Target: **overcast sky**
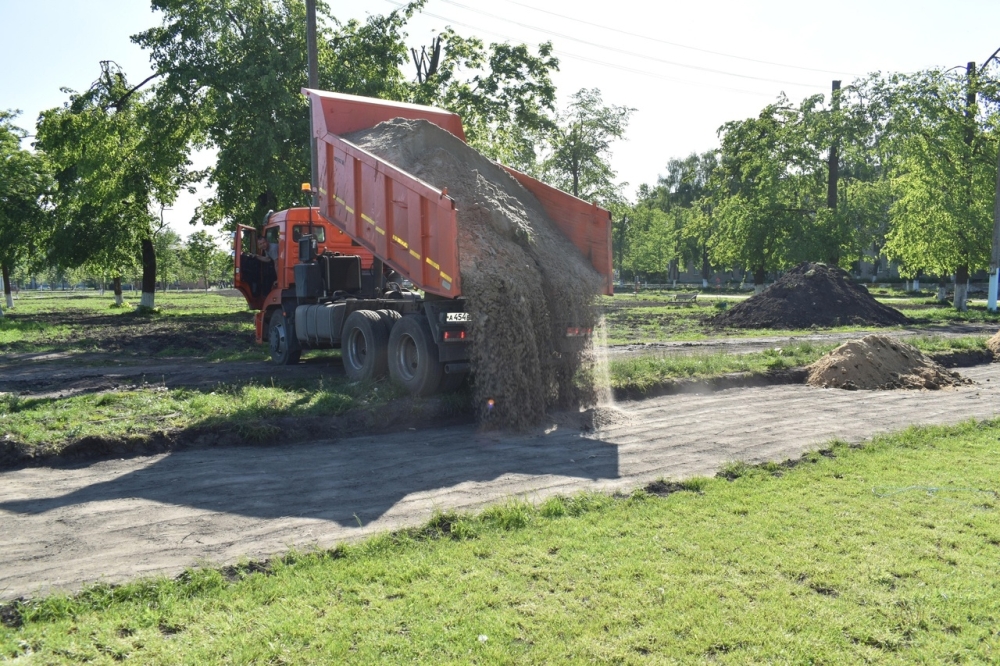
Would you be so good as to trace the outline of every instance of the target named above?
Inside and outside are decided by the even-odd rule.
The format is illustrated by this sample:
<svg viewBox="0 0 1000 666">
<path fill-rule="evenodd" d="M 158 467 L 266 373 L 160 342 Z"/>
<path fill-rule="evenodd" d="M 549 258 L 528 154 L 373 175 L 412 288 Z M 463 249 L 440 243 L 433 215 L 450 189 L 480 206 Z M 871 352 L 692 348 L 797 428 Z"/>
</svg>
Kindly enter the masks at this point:
<svg viewBox="0 0 1000 666">
<path fill-rule="evenodd" d="M 795 101 L 813 93 L 829 91 L 831 79 L 850 80 L 871 71 L 913 71 L 927 67 L 964 65 L 969 59 L 980 63 L 1000 46 L 1000 3 L 983 1 L 916 1 L 843 0 L 835 4 L 786 0 L 762 2 L 744 0 L 677 2 L 570 0 L 430 0 L 424 12 L 411 23 L 409 34 L 413 45 L 428 43 L 433 33 L 449 25 L 465 36 L 477 35 L 486 41 L 553 42 L 562 65 L 554 78 L 562 98 L 581 88 L 600 88 L 606 102 L 636 108 L 627 139 L 614 147 L 613 166 L 632 191 L 642 182 L 655 182 L 669 158 L 715 147 L 717 127 L 728 120 L 749 117 L 783 91 Z M 84 89 L 97 77 L 99 59 L 116 60 L 136 82 L 150 73 L 148 57 L 128 40 L 131 35 L 159 22 L 144 0 L 0 0 L 0 109 L 22 109 L 20 124 L 31 132 L 39 111 L 61 104 L 67 97 L 59 88 Z M 390 11 L 398 4 L 390 0 L 332 0 L 331 11 L 341 20 Z M 183 237 L 195 230 L 188 223 L 198 198 L 184 195 L 164 216 Z"/>
</svg>

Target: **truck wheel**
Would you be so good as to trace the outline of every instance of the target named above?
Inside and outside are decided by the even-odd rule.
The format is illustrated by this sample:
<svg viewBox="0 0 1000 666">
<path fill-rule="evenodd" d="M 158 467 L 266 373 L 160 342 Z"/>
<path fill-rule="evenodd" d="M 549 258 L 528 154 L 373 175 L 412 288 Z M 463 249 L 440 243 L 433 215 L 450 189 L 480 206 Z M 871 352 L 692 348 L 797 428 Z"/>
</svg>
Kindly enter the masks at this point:
<svg viewBox="0 0 1000 666">
<path fill-rule="evenodd" d="M 392 329 L 396 323 L 400 320 L 402 316 L 398 311 L 384 309 L 375 311 L 380 317 L 386 329 L 387 335 L 390 334 Z"/>
<path fill-rule="evenodd" d="M 409 315 L 401 318 L 392 329 L 389 340 L 389 371 L 392 378 L 406 388 L 413 396 L 428 396 L 438 389 L 443 373 L 443 367 L 439 360 L 437 346 L 433 338 L 428 321 L 422 315 Z"/>
<path fill-rule="evenodd" d="M 377 312 L 368 310 L 357 310 L 349 315 L 343 328 L 342 358 L 346 373 L 349 378 L 356 381 L 371 381 L 385 376 L 387 368 L 388 333 L 382 319 Z"/>
<path fill-rule="evenodd" d="M 299 362 L 301 351 L 291 326 L 280 309 L 276 309 L 270 317 L 268 332 L 269 345 L 272 362 L 279 365 L 293 365 Z"/>
</svg>

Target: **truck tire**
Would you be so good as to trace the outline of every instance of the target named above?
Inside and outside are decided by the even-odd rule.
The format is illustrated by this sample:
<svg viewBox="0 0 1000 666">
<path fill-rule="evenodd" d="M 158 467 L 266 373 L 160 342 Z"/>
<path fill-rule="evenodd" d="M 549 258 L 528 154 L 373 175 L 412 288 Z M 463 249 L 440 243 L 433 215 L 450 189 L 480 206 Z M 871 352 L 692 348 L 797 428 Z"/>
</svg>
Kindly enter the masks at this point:
<svg viewBox="0 0 1000 666">
<path fill-rule="evenodd" d="M 376 311 L 385 326 L 387 335 L 391 333 L 391 331 L 397 321 L 398 323 L 402 316 L 398 311 L 384 309 Z"/>
<path fill-rule="evenodd" d="M 301 356 L 301 349 L 296 338 L 291 324 L 285 317 L 283 311 L 279 308 L 274 310 L 269 320 L 268 335 L 269 345 L 272 362 L 279 365 L 292 365 L 297 364 Z"/>
<path fill-rule="evenodd" d="M 439 360 L 438 350 L 426 318 L 422 315 L 408 315 L 401 318 L 392 329 L 389 340 L 389 372 L 391 377 L 415 396 L 425 396 L 434 393 L 439 387 L 443 373 L 443 367 Z"/>
<path fill-rule="evenodd" d="M 388 331 L 378 312 L 367 310 L 357 310 L 348 316 L 344 326 L 342 338 L 342 359 L 347 376 L 354 381 L 371 381 L 384 377 L 387 372 Z"/>
</svg>

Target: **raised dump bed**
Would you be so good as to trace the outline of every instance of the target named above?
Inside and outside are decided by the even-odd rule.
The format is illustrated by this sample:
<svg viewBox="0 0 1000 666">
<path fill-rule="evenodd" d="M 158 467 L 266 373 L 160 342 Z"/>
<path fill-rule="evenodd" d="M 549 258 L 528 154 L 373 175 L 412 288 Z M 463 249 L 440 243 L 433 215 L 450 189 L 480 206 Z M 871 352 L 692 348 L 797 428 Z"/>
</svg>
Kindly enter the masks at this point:
<svg viewBox="0 0 1000 666">
<path fill-rule="evenodd" d="M 320 214 L 384 260 L 421 289 L 445 297 L 461 296 L 455 203 L 442 191 L 432 186 L 348 142 L 340 136 L 395 118 L 427 120 L 465 140 L 460 116 L 440 109 L 306 89 L 311 103 L 313 128 L 318 142 L 318 161 Z M 604 293 L 612 295 L 611 213 L 509 167 L 503 167 L 538 199 L 548 215 L 605 280 Z"/>
</svg>

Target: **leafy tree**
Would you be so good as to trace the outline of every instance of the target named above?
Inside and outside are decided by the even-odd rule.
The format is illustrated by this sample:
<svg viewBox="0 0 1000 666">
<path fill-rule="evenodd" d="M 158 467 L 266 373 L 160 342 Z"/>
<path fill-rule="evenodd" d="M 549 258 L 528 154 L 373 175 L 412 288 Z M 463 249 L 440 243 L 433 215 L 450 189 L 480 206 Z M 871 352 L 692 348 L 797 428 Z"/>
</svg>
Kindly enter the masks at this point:
<svg viewBox="0 0 1000 666">
<path fill-rule="evenodd" d="M 27 133 L 12 123 L 17 113 L 0 110 L 0 268 L 7 309 L 13 307 L 11 280 L 11 274 L 14 268 L 26 261 L 33 255 L 37 257 L 48 235 L 50 216 L 45 203 L 45 198 L 52 186 L 48 165 L 42 156 L 20 148 L 20 143 Z M 0 318 L 4 310 L 0 308 Z"/>
<path fill-rule="evenodd" d="M 163 291 L 167 291 L 169 284 L 176 281 L 180 276 L 180 270 L 185 263 L 184 250 L 180 236 L 169 228 L 163 228 L 154 235 L 153 244 L 158 258 L 157 265 L 157 274 Z"/>
<path fill-rule="evenodd" d="M 209 282 L 216 256 L 219 252 L 210 234 L 203 230 L 194 233 L 188 239 L 185 245 L 185 262 L 203 282 L 207 292 L 210 282 Z"/>
<path fill-rule="evenodd" d="M 702 154 L 693 153 L 684 159 L 671 159 L 667 165 L 667 174 L 658 178 L 657 185 L 653 187 L 646 185 L 640 186 L 638 196 L 640 203 L 654 206 L 674 216 L 675 226 L 679 230 L 675 260 L 672 266 L 672 275 L 676 280 L 677 263 L 701 263 L 703 286 L 707 286 L 711 268 L 709 250 L 714 230 L 708 197 L 712 175 L 718 164 L 717 151 L 709 151 Z"/>
<path fill-rule="evenodd" d="M 134 36 L 132 40 L 149 51 L 158 76 L 164 77 L 157 93 L 171 103 L 200 109 L 208 121 L 206 143 L 217 149 L 218 162 L 207 174 L 216 194 L 201 207 L 199 214 L 210 225 L 224 220 L 255 224 L 270 210 L 303 203 L 300 184 L 309 170 L 309 122 L 306 99 L 299 92 L 307 83 L 307 56 L 305 46 L 305 9 L 297 0 L 153 0 L 153 8 L 163 16 L 162 25 Z M 438 57 L 421 69 L 416 82 L 406 79 L 403 68 L 410 58 L 404 30 L 410 18 L 426 4 L 419 0 L 390 13 L 342 23 L 331 17 L 325 4 L 318 2 L 317 13 L 333 27 L 318 26 L 318 68 L 321 88 L 352 94 L 443 106 L 461 114 L 470 143 L 493 157 L 525 168 L 533 164 L 536 133 L 549 127 L 555 90 L 549 75 L 559 65 L 546 44 L 534 56 L 524 45 L 491 44 L 488 48 L 478 39 L 464 39 L 449 28 L 436 39 Z"/>
<path fill-rule="evenodd" d="M 154 203 L 170 204 L 180 189 L 190 183 L 189 160 L 191 129 L 186 114 L 156 104 L 143 92 L 129 85 L 123 72 L 112 62 L 102 62 L 100 78 L 84 93 L 70 92 L 70 99 L 63 107 L 44 111 L 38 122 L 37 144 L 54 164 L 58 187 L 56 196 L 57 224 L 52 243 L 52 261 L 68 268 L 86 264 L 115 275 L 116 297 L 120 303 L 120 277 L 140 256 L 143 269 L 141 306 L 153 308 L 157 262 L 153 242 L 155 219 L 151 212 Z"/>
<path fill-rule="evenodd" d="M 530 173 L 538 173 L 538 147 L 555 128 L 551 115 L 554 111 L 556 90 L 550 74 L 558 68 L 558 60 L 553 56 L 551 43 L 541 43 L 536 56 L 527 46 L 491 43 L 488 48 L 478 38 L 464 38 L 449 28 L 439 35 L 432 46 L 433 55 L 418 72 L 418 79 L 409 95 L 408 101 L 441 106 L 461 115 L 469 144 L 496 160 Z"/>
<path fill-rule="evenodd" d="M 577 196 L 592 201 L 608 202 L 620 198 L 620 185 L 615 183 L 616 173 L 610 168 L 611 145 L 614 141 L 623 138 L 633 109 L 621 106 L 605 106 L 600 92 L 597 88 L 580 90 L 572 96 L 569 105 L 557 118 L 557 127 L 551 138 L 551 150 L 542 165 L 544 177 L 548 182 Z"/>
<path fill-rule="evenodd" d="M 790 106 L 784 97 L 764 109 L 757 118 L 726 123 L 720 130 L 721 140 L 720 161 L 714 186 L 713 217 L 717 224 L 711 254 L 715 263 L 732 266 L 745 266 L 752 272 L 756 289 L 762 288 L 766 273 L 783 267 L 795 261 L 810 258 L 809 232 L 818 208 L 825 203 L 825 173 L 811 122 L 822 96 L 815 96 L 805 100 L 798 108 Z"/>
<path fill-rule="evenodd" d="M 899 129 L 895 142 L 897 154 L 892 169 L 892 192 L 894 200 L 890 209 L 890 226 L 886 239 L 886 255 L 900 262 L 900 273 L 910 278 L 922 270 L 941 275 L 956 274 L 954 306 L 960 310 L 966 309 L 967 282 L 971 271 L 988 268 L 992 241 L 992 214 L 995 195 L 997 142 L 996 115 L 997 88 L 995 83 L 972 72 L 968 77 L 950 72 L 929 71 L 906 76 L 894 76 L 886 88 L 886 96 L 894 111 L 894 123 Z"/>
</svg>

